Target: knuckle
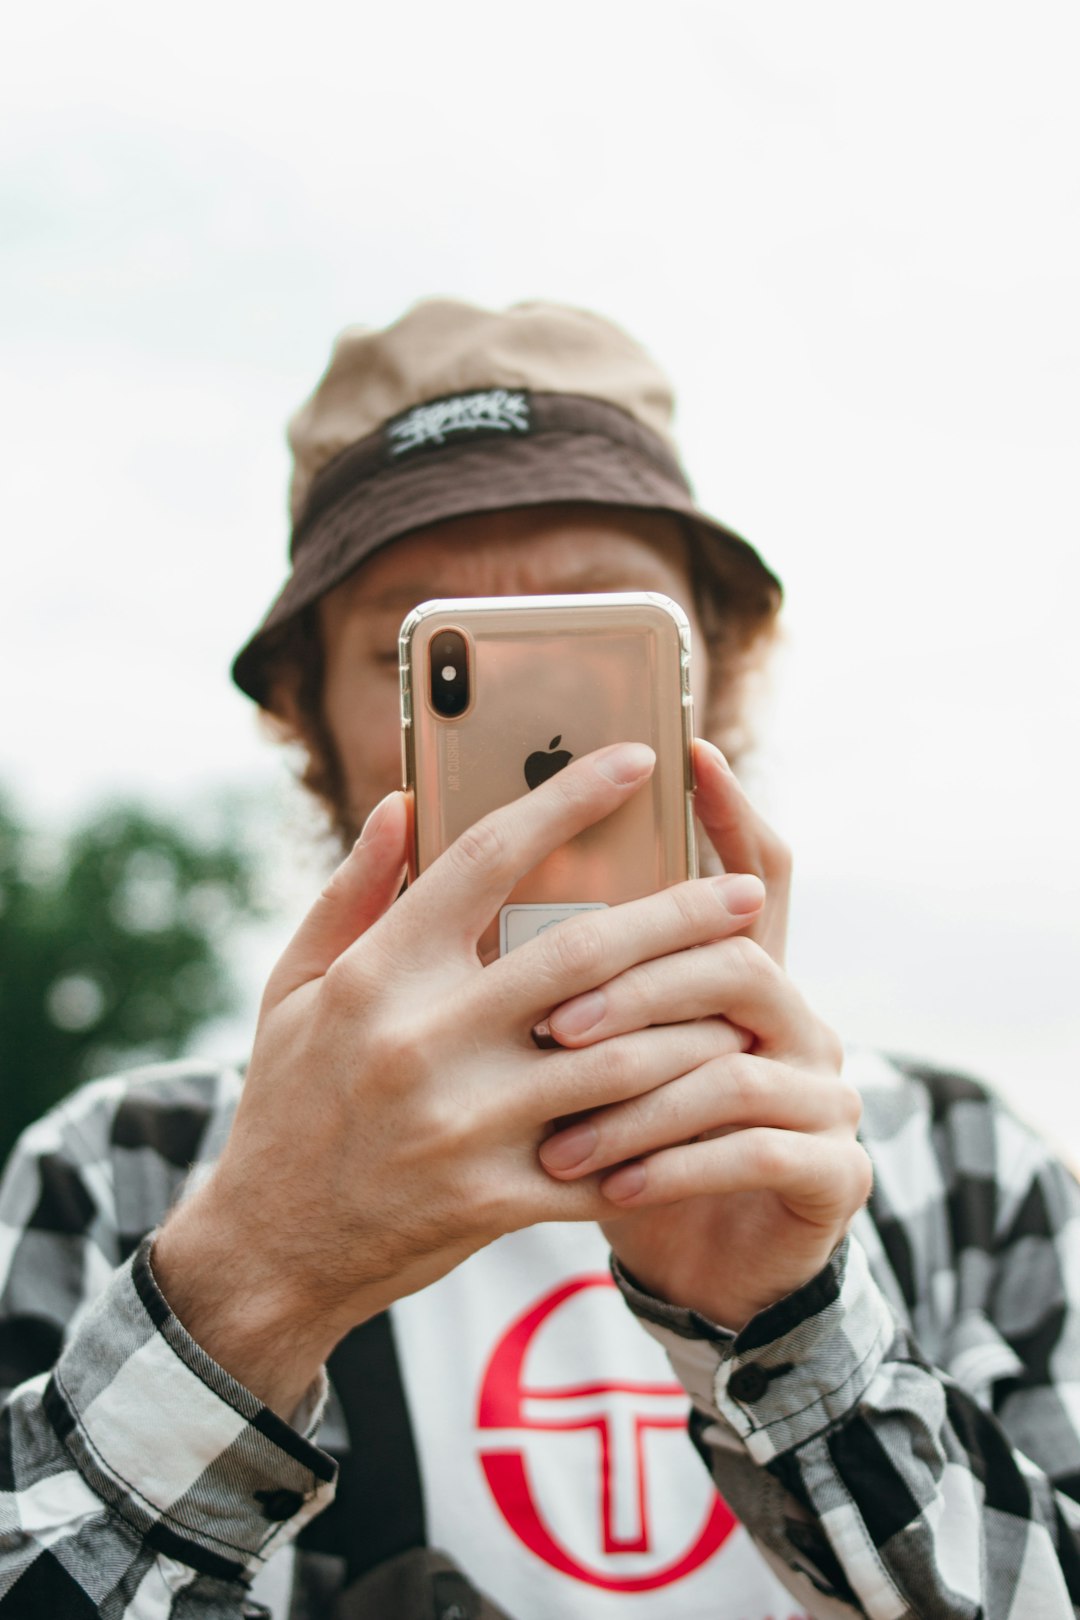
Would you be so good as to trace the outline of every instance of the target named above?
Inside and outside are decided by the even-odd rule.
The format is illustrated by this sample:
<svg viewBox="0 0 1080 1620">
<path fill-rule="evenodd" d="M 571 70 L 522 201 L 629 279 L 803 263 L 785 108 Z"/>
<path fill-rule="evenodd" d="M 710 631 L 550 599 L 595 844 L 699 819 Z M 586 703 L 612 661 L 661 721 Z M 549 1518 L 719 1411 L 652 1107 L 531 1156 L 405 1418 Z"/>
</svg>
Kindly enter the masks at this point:
<svg viewBox="0 0 1080 1620">
<path fill-rule="evenodd" d="M 547 931 L 542 948 L 551 965 L 560 976 L 564 975 L 574 981 L 585 980 L 590 988 L 594 986 L 601 969 L 604 955 L 603 939 L 594 922 L 586 916 L 570 919 Z"/>
<path fill-rule="evenodd" d="M 450 1165 L 465 1163 L 472 1134 L 472 1122 L 467 1112 L 454 1099 L 451 1093 L 436 1086 L 425 1089 L 423 1097 L 410 1112 L 414 1128 L 436 1147 L 443 1163 Z"/>
<path fill-rule="evenodd" d="M 729 967 L 743 983 L 754 989 L 771 982 L 777 970 L 772 960 L 764 949 L 755 941 L 743 934 L 738 934 L 723 943 L 723 952 Z"/>
<path fill-rule="evenodd" d="M 631 1040 L 608 1040 L 599 1042 L 589 1050 L 589 1081 L 604 1095 L 620 1094 L 631 1095 L 635 1093 L 642 1077 L 643 1061 L 636 1044 Z"/>
<path fill-rule="evenodd" d="M 485 1241 L 526 1224 L 533 1218 L 529 1207 L 531 1190 L 528 1178 L 504 1167 L 498 1173 L 489 1157 L 476 1157 L 461 1172 L 455 1184 L 456 1201 L 472 1237 Z"/>
<path fill-rule="evenodd" d="M 507 858 L 507 834 L 498 816 L 493 814 L 484 817 L 461 833 L 448 852 L 458 872 L 468 879 L 473 878 L 478 871 L 486 873 L 502 868 Z"/>
<path fill-rule="evenodd" d="M 363 1000 L 365 987 L 362 973 L 358 972 L 355 963 L 338 958 L 325 970 L 320 985 L 320 999 L 325 1002 L 327 1014 L 331 1017 L 348 1015 L 354 1013 L 358 1002 Z"/>
<path fill-rule="evenodd" d="M 738 1053 L 724 1060 L 724 1077 L 732 1096 L 732 1100 L 740 1116 L 752 1115 L 756 1111 L 765 1090 L 758 1063 L 748 1054 Z"/>
<path fill-rule="evenodd" d="M 840 1120 L 854 1132 L 861 1122 L 863 1111 L 863 1098 L 857 1087 L 841 1075 L 836 1082 L 836 1093 Z"/>
<path fill-rule="evenodd" d="M 836 1075 L 842 1079 L 845 1054 L 844 1046 L 840 1036 L 830 1025 L 819 1023 L 819 1034 L 822 1059 Z M 844 1081 L 847 1086 L 851 1082 Z"/>
<path fill-rule="evenodd" d="M 415 1022 L 384 1018 L 373 1023 L 365 1033 L 364 1049 L 366 1066 L 372 1074 L 398 1085 L 405 1080 L 416 1085 L 431 1065 L 419 1024 Z"/>
<path fill-rule="evenodd" d="M 752 1133 L 752 1139 L 746 1144 L 752 1170 L 758 1180 L 767 1185 L 772 1185 L 783 1181 L 788 1176 L 790 1165 L 790 1150 L 782 1132 L 770 1130 L 763 1130 Z"/>
<path fill-rule="evenodd" d="M 708 891 L 708 883 L 701 880 L 692 880 L 674 885 L 667 891 L 669 902 L 675 911 L 679 923 L 690 928 L 698 928 L 706 917 L 715 917 L 715 905 Z"/>
<path fill-rule="evenodd" d="M 582 762 L 580 758 L 565 769 L 561 770 L 541 784 L 541 792 L 552 800 L 566 807 L 575 807 L 588 797 L 594 782 L 593 774 L 586 775 L 580 768 Z"/>
<path fill-rule="evenodd" d="M 637 963 L 625 972 L 612 978 L 605 991 L 607 1002 L 607 1015 L 616 1019 L 640 1007 L 660 1008 L 671 993 L 666 971 L 667 958 L 654 958 Z"/>
</svg>

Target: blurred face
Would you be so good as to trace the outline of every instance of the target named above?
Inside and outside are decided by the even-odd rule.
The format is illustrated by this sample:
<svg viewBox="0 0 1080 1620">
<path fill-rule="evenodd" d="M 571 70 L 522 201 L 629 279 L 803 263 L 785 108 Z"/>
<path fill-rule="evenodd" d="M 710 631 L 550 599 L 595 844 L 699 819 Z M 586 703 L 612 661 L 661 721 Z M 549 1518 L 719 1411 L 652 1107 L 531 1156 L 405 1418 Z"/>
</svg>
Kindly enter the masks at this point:
<svg viewBox="0 0 1080 1620">
<path fill-rule="evenodd" d="M 704 704 L 708 673 L 704 642 L 696 616 L 684 542 L 676 521 L 663 515 L 563 504 L 453 519 L 414 533 L 383 548 L 319 604 L 324 653 L 324 718 L 341 763 L 351 828 L 356 832 L 377 800 L 401 785 L 397 636 L 403 619 L 416 604 L 429 598 L 648 590 L 665 593 L 681 605 L 690 619 L 694 650 L 693 689 Z"/>
</svg>

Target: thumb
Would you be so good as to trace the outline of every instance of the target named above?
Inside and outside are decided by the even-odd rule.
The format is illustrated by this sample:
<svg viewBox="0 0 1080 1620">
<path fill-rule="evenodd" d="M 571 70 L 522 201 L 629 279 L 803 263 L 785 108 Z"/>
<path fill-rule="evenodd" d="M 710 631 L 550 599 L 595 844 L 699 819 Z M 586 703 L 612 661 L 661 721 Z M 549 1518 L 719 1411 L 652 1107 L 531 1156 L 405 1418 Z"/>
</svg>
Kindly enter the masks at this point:
<svg viewBox="0 0 1080 1620">
<path fill-rule="evenodd" d="M 322 976 L 337 958 L 384 914 L 400 891 L 406 869 L 406 821 L 404 793 L 397 791 L 386 796 L 372 811 L 354 847 L 338 867 L 300 925 L 271 974 L 263 1004 L 277 1004 L 303 984 Z"/>
</svg>

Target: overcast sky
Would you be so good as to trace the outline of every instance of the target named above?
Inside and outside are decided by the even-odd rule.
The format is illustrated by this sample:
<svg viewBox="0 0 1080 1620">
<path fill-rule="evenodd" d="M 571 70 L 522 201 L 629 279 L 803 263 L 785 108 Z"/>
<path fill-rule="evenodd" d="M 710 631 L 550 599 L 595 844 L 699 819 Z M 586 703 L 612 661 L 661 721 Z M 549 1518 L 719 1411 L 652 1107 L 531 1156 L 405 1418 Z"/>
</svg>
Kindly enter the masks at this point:
<svg viewBox="0 0 1080 1620">
<path fill-rule="evenodd" d="M 0 42 L 0 429 L 4 453 L 0 780 L 43 826 L 121 792 L 183 809 L 219 783 L 250 786 L 277 805 L 284 773 L 226 679 L 227 664 L 280 584 L 286 542 L 284 421 L 321 371 L 333 334 L 348 321 L 387 322 L 420 295 L 446 292 L 497 305 L 538 295 L 600 308 L 641 337 L 676 380 L 684 454 L 705 504 L 753 538 L 788 586 L 788 627 L 754 788 L 797 852 L 792 970 L 812 1001 L 848 1036 L 952 1061 L 987 1075 L 1080 1157 L 1080 905 L 1077 600 L 1080 595 L 1080 118 L 1076 85 L 1080 22 L 1075 4 L 734 4 L 688 0 L 330 6 L 69 4 L 12 11 Z M 261 978 L 311 878 L 301 865 L 276 928 L 252 944 L 248 978 Z"/>
</svg>

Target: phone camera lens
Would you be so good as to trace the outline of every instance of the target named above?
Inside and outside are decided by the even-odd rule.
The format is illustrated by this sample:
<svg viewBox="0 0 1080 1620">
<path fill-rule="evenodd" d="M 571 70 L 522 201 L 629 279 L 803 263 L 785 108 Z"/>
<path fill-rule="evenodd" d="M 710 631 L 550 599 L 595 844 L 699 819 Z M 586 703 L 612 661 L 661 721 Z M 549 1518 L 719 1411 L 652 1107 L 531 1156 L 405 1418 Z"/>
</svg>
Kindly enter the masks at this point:
<svg viewBox="0 0 1080 1620">
<path fill-rule="evenodd" d="M 436 713 L 448 719 L 461 715 L 468 706 L 470 698 L 467 647 L 464 635 L 456 630 L 442 630 L 432 638 L 429 651 L 430 680 L 429 687 L 431 704 Z"/>
</svg>

